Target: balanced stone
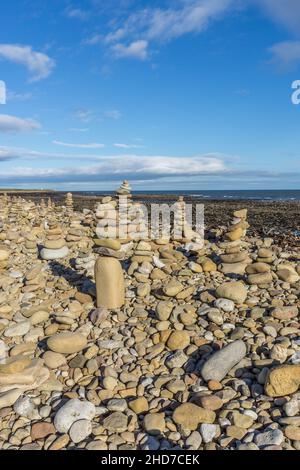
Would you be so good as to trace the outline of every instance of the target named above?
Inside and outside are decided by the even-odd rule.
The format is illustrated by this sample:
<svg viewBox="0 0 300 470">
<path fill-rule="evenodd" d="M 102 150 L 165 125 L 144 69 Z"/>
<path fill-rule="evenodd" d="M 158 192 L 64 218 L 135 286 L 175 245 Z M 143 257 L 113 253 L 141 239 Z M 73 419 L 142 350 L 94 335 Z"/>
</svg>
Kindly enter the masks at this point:
<svg viewBox="0 0 300 470">
<path fill-rule="evenodd" d="M 106 258 L 99 258 L 95 264 L 95 275 L 97 298 L 97 308 L 117 309 L 123 306 L 125 299 L 125 292 L 123 271 L 120 263 L 117 259 L 104 257 Z"/>
</svg>

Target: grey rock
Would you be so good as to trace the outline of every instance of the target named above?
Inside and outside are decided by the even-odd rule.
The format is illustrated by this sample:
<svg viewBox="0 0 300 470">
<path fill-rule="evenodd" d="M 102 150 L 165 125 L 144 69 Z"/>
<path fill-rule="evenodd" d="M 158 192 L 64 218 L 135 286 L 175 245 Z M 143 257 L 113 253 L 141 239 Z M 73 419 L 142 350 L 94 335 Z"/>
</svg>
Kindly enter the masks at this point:
<svg viewBox="0 0 300 470">
<path fill-rule="evenodd" d="M 264 447 L 274 445 L 281 445 L 281 444 L 284 440 L 284 435 L 282 431 L 278 429 L 269 429 L 264 432 L 257 434 L 254 439 L 255 444 L 259 447 Z"/>
<path fill-rule="evenodd" d="M 220 381 L 226 376 L 229 371 L 245 357 L 247 351 L 244 341 L 238 340 L 226 346 L 212 355 L 205 363 L 201 371 L 201 375 L 205 381 L 213 380 Z"/>
<path fill-rule="evenodd" d="M 214 424 L 208 424 L 204 423 L 200 425 L 200 432 L 204 442 L 207 443 L 212 442 L 213 439 L 216 435 L 218 430 L 218 426 Z"/>
<path fill-rule="evenodd" d="M 120 412 L 114 412 L 103 420 L 103 427 L 107 430 L 109 431 L 118 433 L 123 432 L 127 430 L 128 419 L 126 415 Z"/>
<path fill-rule="evenodd" d="M 69 431 L 69 434 L 71 439 L 74 443 L 78 443 L 82 441 L 88 437 L 92 432 L 92 425 L 90 420 L 82 419 L 84 420 L 79 420 L 75 422 L 74 422 Z"/>
<path fill-rule="evenodd" d="M 76 398 L 70 400 L 64 405 L 59 409 L 55 416 L 54 421 L 54 425 L 57 431 L 61 433 L 67 433 L 71 427 L 73 423 L 79 420 L 92 420 L 96 413 L 95 405 L 88 401 L 82 401 Z"/>
<path fill-rule="evenodd" d="M 187 362 L 188 358 L 188 356 L 181 350 L 177 350 L 177 351 L 167 356 L 166 361 L 165 359 L 165 364 L 168 368 L 172 369 L 173 368 L 180 368 Z"/>
<path fill-rule="evenodd" d="M 43 248 L 40 253 L 41 258 L 44 260 L 51 260 L 60 259 L 65 257 L 68 256 L 69 250 L 70 249 L 66 246 L 63 247 L 58 249 L 51 249 Z"/>
</svg>

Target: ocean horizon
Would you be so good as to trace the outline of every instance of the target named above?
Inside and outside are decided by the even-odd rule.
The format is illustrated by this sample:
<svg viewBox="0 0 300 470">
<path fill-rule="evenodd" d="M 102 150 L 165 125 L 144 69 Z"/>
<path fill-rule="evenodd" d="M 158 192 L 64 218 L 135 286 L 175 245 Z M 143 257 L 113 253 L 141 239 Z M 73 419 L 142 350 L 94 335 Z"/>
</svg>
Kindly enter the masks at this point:
<svg viewBox="0 0 300 470">
<path fill-rule="evenodd" d="M 236 200 L 271 201 L 300 201 L 300 190 L 147 190 L 143 191 L 132 191 L 132 195 L 180 195 L 202 199 L 215 200 Z M 77 193 L 96 196 L 106 194 L 114 194 L 114 191 L 76 191 Z"/>
</svg>

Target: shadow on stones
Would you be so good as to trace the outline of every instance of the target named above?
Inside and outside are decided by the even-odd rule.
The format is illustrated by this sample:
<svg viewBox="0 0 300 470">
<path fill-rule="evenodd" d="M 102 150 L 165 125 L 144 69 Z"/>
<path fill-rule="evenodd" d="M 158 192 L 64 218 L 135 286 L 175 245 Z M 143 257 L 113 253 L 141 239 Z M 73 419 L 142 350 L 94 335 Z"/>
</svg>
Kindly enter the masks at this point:
<svg viewBox="0 0 300 470">
<path fill-rule="evenodd" d="M 78 292 L 91 295 L 91 292 L 95 292 L 95 283 L 89 278 L 83 274 L 81 274 L 69 267 L 67 267 L 56 261 L 50 261 L 49 266 L 53 275 L 63 277 L 70 285 L 78 290 Z"/>
</svg>

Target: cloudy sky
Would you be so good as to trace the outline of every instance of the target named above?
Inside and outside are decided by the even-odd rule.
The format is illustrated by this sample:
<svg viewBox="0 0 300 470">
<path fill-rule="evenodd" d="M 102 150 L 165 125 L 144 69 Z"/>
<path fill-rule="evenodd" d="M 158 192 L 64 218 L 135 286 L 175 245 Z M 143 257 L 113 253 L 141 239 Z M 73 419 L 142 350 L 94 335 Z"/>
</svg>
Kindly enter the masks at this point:
<svg viewBox="0 0 300 470">
<path fill-rule="evenodd" d="M 300 107 L 291 103 L 292 83 L 300 78 L 300 0 L 50 0 L 2 0 L 0 8 L 0 78 L 6 85 L 6 104 L 0 104 L 0 187 L 45 188 L 80 190 L 114 189 L 125 178 L 130 180 L 134 189 L 298 189 L 300 180 Z"/>
</svg>

